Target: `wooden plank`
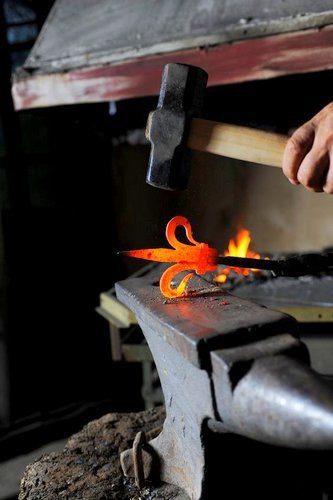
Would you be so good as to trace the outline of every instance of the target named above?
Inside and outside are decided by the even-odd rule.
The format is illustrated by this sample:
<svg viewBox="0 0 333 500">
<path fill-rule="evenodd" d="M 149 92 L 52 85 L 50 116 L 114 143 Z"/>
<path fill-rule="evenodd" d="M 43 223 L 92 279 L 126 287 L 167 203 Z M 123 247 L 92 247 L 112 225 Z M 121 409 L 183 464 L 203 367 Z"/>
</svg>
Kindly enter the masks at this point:
<svg viewBox="0 0 333 500">
<path fill-rule="evenodd" d="M 333 69 L 333 24 L 320 29 L 313 29 L 297 32 L 257 38 L 207 48 L 196 49 L 152 56 L 142 59 L 136 59 L 119 63 L 63 72 L 44 74 L 26 74 L 24 78 L 16 78 L 11 88 L 16 110 L 68 104 L 119 100 L 124 99 L 158 94 L 163 66 L 170 61 L 198 65 L 205 69 L 209 75 L 209 85 L 220 85 L 258 79 L 265 79 L 290 74 Z"/>
<path fill-rule="evenodd" d="M 115 293 L 114 288 L 110 289 L 110 290 L 100 293 L 100 308 L 104 311 L 108 313 L 115 318 L 121 323 L 127 327 L 128 327 L 132 324 L 137 324 L 136 319 L 133 313 L 127 308 L 117 300 Z"/>
<path fill-rule="evenodd" d="M 311 323 L 333 323 L 333 307 L 298 306 L 288 305 L 289 306 L 278 307 L 278 310 L 294 317 L 298 322 Z"/>
<path fill-rule="evenodd" d="M 126 323 L 124 323 L 114 316 L 107 311 L 100 307 L 96 307 L 95 310 L 99 315 L 106 319 L 109 323 L 117 328 L 121 329 L 122 328 L 127 328 L 130 326 Z"/>
<path fill-rule="evenodd" d="M 122 348 L 123 359 L 127 362 L 153 362 L 153 358 L 148 345 L 144 344 L 122 344 L 121 350 Z"/>
<path fill-rule="evenodd" d="M 122 359 L 121 341 L 119 328 L 115 326 L 110 323 L 109 326 L 111 349 L 112 360 L 115 361 L 121 361 Z"/>
</svg>

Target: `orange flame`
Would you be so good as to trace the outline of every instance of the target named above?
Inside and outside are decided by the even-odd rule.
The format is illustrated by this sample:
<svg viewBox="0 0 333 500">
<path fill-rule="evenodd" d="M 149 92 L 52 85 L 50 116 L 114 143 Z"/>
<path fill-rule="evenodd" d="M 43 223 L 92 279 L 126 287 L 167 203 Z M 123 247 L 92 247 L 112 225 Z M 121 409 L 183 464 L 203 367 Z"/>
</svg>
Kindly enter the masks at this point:
<svg viewBox="0 0 333 500">
<path fill-rule="evenodd" d="M 173 249 L 167 248 L 144 249 L 120 252 L 128 256 L 161 262 L 176 262 L 176 264 L 167 269 L 163 274 L 160 280 L 160 289 L 163 295 L 168 298 L 174 298 L 184 296 L 187 283 L 194 273 L 187 274 L 181 281 L 176 289 L 171 286 L 172 279 L 179 273 L 183 271 L 192 270 L 199 274 L 204 274 L 217 268 L 218 251 L 207 244 L 198 242 L 193 238 L 191 226 L 188 220 L 182 216 L 176 216 L 170 220 L 166 228 L 166 236 L 167 240 Z M 176 237 L 175 233 L 177 226 L 183 226 L 190 244 L 181 243 Z"/>
<path fill-rule="evenodd" d="M 236 238 L 229 241 L 228 248 L 224 253 L 224 256 L 235 256 L 242 257 L 260 259 L 260 254 L 256 253 L 249 249 L 250 244 L 251 240 L 250 231 L 244 228 L 240 228 L 237 233 Z M 232 268 L 228 268 L 224 269 L 223 272 L 214 278 L 214 281 L 221 283 L 225 282 L 231 270 L 237 273 L 245 276 L 249 275 L 250 271 L 256 272 L 260 270 L 254 269 L 250 270 L 245 268 L 231 267 Z"/>
</svg>

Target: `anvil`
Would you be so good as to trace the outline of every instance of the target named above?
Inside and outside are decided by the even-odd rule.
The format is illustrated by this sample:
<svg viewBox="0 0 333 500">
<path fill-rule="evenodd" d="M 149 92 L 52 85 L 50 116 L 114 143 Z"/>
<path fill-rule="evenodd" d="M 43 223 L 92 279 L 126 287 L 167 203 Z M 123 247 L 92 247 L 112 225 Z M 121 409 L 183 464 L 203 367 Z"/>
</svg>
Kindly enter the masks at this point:
<svg viewBox="0 0 333 500">
<path fill-rule="evenodd" d="M 157 276 L 153 274 L 142 278 L 131 278 L 116 284 L 117 298 L 134 312 L 150 348 L 159 374 L 164 395 L 167 414 L 162 433 L 149 443 L 160 461 L 161 480 L 181 486 L 192 499 L 214 498 L 208 495 L 210 476 L 207 455 L 209 433 L 226 436 L 238 435 L 270 447 L 289 448 L 296 450 L 333 450 L 333 392 L 331 386 L 310 368 L 307 347 L 297 338 L 297 322 L 290 316 L 236 297 L 196 276 L 193 280 L 187 297 L 165 301 L 156 285 Z M 221 484 L 225 480 L 221 471 Z"/>
</svg>

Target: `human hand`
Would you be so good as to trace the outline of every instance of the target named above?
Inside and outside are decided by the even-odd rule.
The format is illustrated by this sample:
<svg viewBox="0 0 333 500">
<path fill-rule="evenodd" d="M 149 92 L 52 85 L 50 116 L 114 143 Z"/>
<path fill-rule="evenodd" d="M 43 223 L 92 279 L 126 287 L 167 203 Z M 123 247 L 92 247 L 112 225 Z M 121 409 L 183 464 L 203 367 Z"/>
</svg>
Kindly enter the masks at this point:
<svg viewBox="0 0 333 500">
<path fill-rule="evenodd" d="M 325 192 L 329 194 L 333 194 L 333 101 L 325 107 L 311 119 L 296 130 L 292 135 L 288 141 L 284 152 L 282 168 L 285 175 L 292 184 L 301 184 L 310 191 L 315 192 Z"/>
</svg>

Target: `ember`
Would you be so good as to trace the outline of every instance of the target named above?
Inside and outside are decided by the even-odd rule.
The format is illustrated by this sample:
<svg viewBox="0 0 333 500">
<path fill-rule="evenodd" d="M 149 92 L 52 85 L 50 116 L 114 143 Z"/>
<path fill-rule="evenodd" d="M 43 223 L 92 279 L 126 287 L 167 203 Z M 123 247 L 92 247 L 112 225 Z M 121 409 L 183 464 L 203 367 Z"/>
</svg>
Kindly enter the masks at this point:
<svg viewBox="0 0 333 500">
<path fill-rule="evenodd" d="M 256 253 L 249 249 L 250 244 L 251 240 L 250 231 L 244 228 L 240 228 L 236 236 L 235 240 L 233 239 L 229 240 L 228 249 L 224 251 L 224 256 L 236 256 L 245 258 L 249 258 L 260 259 L 260 254 Z M 218 275 L 213 280 L 220 283 L 225 283 L 231 271 L 244 276 L 248 276 L 251 270 L 253 272 L 258 272 L 260 269 L 250 269 L 235 267 L 228 267 L 223 269 L 222 273 Z"/>
<path fill-rule="evenodd" d="M 168 298 L 174 298 L 184 296 L 187 283 L 194 273 L 187 274 L 176 288 L 173 288 L 171 284 L 174 277 L 181 272 L 191 270 L 201 275 L 207 272 L 216 270 L 218 261 L 218 253 L 215 248 L 209 247 L 207 243 L 198 242 L 193 238 L 191 226 L 188 220 L 182 216 L 176 216 L 168 222 L 166 229 L 166 236 L 167 240 L 174 249 L 163 248 L 145 249 L 120 252 L 123 254 L 132 257 L 162 262 L 177 262 L 165 271 L 160 280 L 160 289 L 163 295 Z M 183 226 L 185 230 L 187 238 L 191 244 L 184 244 L 177 239 L 175 232 L 178 226 Z"/>
</svg>

